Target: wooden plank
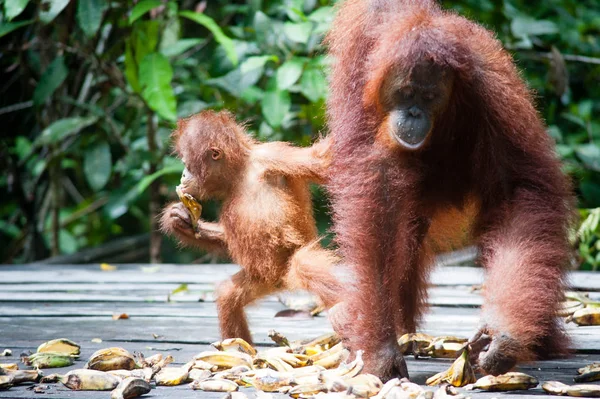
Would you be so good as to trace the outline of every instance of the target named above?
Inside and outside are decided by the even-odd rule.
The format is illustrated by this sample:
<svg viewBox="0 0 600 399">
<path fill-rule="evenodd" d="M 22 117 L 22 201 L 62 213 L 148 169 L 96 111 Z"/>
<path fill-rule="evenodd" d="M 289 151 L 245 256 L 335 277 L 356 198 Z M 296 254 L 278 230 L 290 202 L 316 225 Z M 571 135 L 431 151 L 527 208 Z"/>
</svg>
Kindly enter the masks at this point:
<svg viewBox="0 0 600 399">
<path fill-rule="evenodd" d="M 239 266 L 230 264 L 208 265 L 159 265 L 155 266 L 141 265 L 117 265 L 117 272 L 101 272 L 99 265 L 71 265 L 49 266 L 29 264 L 16 266 L 3 266 L 0 284 L 13 284 L 18 283 L 37 284 L 41 282 L 72 283 L 114 283 L 125 282 L 167 284 L 198 284 L 215 283 L 224 280 L 239 270 Z M 484 279 L 484 269 L 472 267 L 454 267 L 444 266 L 435 268 L 431 274 L 431 284 L 439 286 L 469 286 L 481 284 Z M 600 291 L 600 273 L 578 271 L 569 273 L 569 281 L 574 289 L 589 291 Z"/>
<path fill-rule="evenodd" d="M 203 301 L 214 302 L 213 286 L 200 284 L 188 285 L 188 291 L 172 295 L 168 295 L 178 286 L 174 284 L 164 284 L 168 289 L 160 289 L 161 284 L 142 284 L 138 286 L 130 284 L 77 284 L 61 284 L 62 290 L 54 283 L 48 289 L 46 284 L 17 284 L 13 286 L 0 285 L 0 302 L 10 303 L 29 302 L 101 302 L 105 303 L 116 302 L 137 302 L 141 303 L 156 302 L 166 302 L 169 297 L 171 302 L 184 303 Z M 480 307 L 482 303 L 482 297 L 477 293 L 471 292 L 469 287 L 431 287 L 429 291 L 428 303 L 433 306 L 462 307 Z M 291 298 L 309 297 L 308 293 L 301 292 L 292 294 L 283 291 L 282 295 Z M 278 302 L 277 296 L 268 296 L 266 301 Z"/>
<path fill-rule="evenodd" d="M 132 309 L 122 307 L 114 310 L 130 314 L 130 320 L 112 320 L 109 315 L 70 317 L 0 317 L 0 346 L 10 345 L 11 340 L 18 340 L 24 337 L 41 341 L 63 336 L 86 340 L 98 337 L 104 340 L 143 341 L 154 341 L 153 334 L 161 335 L 159 342 L 208 343 L 218 340 L 218 321 L 215 310 L 196 314 L 194 310 L 172 313 L 170 317 L 158 316 L 136 315 Z M 270 329 L 276 329 L 292 339 L 299 339 L 324 333 L 332 330 L 325 316 L 311 319 L 296 319 L 274 318 L 274 312 L 260 307 L 248 310 L 249 321 L 257 342 L 270 343 L 267 334 Z M 468 337 L 474 333 L 479 321 L 479 314 L 477 310 L 464 308 L 432 308 L 425 318 L 422 331 L 435 335 L 454 335 Z M 573 338 L 574 346 L 577 350 L 592 353 L 600 351 L 600 327 L 578 327 L 570 324 L 566 327 Z"/>
</svg>

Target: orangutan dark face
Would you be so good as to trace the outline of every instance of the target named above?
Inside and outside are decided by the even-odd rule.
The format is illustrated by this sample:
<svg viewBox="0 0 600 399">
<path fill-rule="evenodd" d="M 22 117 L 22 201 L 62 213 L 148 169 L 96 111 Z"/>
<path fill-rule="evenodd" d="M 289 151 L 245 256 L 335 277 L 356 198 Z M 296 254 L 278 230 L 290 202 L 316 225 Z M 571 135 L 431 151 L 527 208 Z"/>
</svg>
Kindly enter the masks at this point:
<svg viewBox="0 0 600 399">
<path fill-rule="evenodd" d="M 446 70 L 435 64 L 425 62 L 417 64 L 410 72 L 400 75 L 393 81 L 397 82 L 390 100 L 391 104 L 389 121 L 390 135 L 403 147 L 410 150 L 419 149 L 426 141 L 434 126 L 437 119 L 443 112 L 448 104 L 452 89 L 452 75 Z"/>
</svg>

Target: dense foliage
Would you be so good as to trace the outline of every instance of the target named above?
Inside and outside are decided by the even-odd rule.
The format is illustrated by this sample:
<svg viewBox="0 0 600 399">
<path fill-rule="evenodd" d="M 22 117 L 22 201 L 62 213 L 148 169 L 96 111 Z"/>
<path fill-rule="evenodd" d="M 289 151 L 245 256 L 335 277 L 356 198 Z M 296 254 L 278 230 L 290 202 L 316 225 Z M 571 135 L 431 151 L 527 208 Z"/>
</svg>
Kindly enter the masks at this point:
<svg viewBox="0 0 600 399">
<path fill-rule="evenodd" d="M 153 0 L 130 1 L 88 0 L 0 0 L 0 115 L 3 133 L 0 137 L 0 161 L 5 171 L 0 177 L 0 262 L 22 262 L 73 252 L 118 238 L 156 230 L 156 216 L 167 199 L 172 199 L 183 165 L 170 154 L 169 135 L 176 119 L 206 108 L 229 109 L 261 140 L 288 140 L 304 146 L 325 130 L 325 110 L 327 61 L 321 41 L 334 15 L 332 0 L 173 1 Z M 539 105 L 567 171 L 573 176 L 582 209 L 600 207 L 600 35 L 600 7 L 595 0 L 549 0 L 543 3 L 520 0 L 446 0 L 444 5 L 497 31 L 499 39 L 513 52 L 528 81 L 538 94 Z M 585 267 L 595 267 L 600 261 L 596 233 L 599 224 L 592 221 L 579 243 Z M 157 262 L 161 258 L 161 235 L 152 233 L 150 259 Z M 320 228 L 325 232 L 327 223 L 323 194 L 316 190 Z M 162 250 L 167 260 L 191 260 L 190 255 L 173 258 L 174 251 Z M 207 209 L 209 217 L 216 214 L 215 204 Z"/>
</svg>

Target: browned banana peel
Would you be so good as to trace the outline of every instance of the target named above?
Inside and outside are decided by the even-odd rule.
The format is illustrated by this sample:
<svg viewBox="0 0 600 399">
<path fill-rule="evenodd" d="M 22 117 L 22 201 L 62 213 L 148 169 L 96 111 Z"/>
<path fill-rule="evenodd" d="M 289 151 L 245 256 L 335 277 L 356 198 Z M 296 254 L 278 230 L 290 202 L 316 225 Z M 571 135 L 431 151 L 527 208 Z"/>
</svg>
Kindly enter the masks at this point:
<svg viewBox="0 0 600 399">
<path fill-rule="evenodd" d="M 176 192 L 180 200 L 184 205 L 188 211 L 191 217 L 194 228 L 195 230 L 198 221 L 200 218 L 202 210 L 202 207 L 195 198 L 191 195 L 182 191 L 181 186 L 176 186 Z"/>
<path fill-rule="evenodd" d="M 557 381 L 549 381 L 542 384 L 543 390 L 550 394 L 559 395 L 564 395 L 576 397 L 600 397 L 600 386 L 592 384 L 588 384 L 568 385 L 561 383 Z"/>
<path fill-rule="evenodd" d="M 594 363 L 589 365 L 582 368 L 578 369 L 578 376 L 574 377 L 574 382 L 587 382 L 596 381 L 600 380 L 600 363 Z"/>
</svg>

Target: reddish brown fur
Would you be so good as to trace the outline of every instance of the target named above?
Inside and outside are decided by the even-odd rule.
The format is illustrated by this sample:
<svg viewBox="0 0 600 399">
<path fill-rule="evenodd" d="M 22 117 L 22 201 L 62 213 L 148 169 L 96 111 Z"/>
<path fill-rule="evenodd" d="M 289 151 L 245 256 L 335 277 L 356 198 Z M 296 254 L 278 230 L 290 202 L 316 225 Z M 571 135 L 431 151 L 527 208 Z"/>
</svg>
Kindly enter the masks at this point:
<svg viewBox="0 0 600 399">
<path fill-rule="evenodd" d="M 507 364 L 493 361 L 501 342 L 501 352 L 511 360 L 524 361 L 547 355 L 565 354 L 568 342 L 555 316 L 562 294 L 564 271 L 570 255 L 566 231 L 571 220 L 573 199 L 570 184 L 561 171 L 550 137 L 533 105 L 533 99 L 509 55 L 488 30 L 457 15 L 441 10 L 433 0 L 347 0 L 341 6 L 327 40 L 334 60 L 328 105 L 330 129 L 334 144 L 329 188 L 332 198 L 335 231 L 341 257 L 361 276 L 344 311 L 352 308 L 351 323 L 340 321 L 337 313 L 334 322 L 353 350 L 366 350 L 367 370 L 387 378 L 402 372 L 395 341 L 397 334 L 414 331 L 424 310 L 426 283 L 433 248 L 439 248 L 443 240 L 457 234 L 447 213 L 471 213 L 472 219 L 461 226 L 472 226 L 468 237 L 482 249 L 482 262 L 488 271 L 483 316 L 486 330 L 498 340 L 480 359 L 482 367 L 493 374 L 504 370 Z M 392 83 L 424 58 L 454 73 L 450 103 L 434 125 L 426 145 L 417 151 L 405 151 L 386 137 L 386 103 Z"/>
<path fill-rule="evenodd" d="M 330 306 L 335 302 L 336 280 L 314 260 L 325 259 L 329 263 L 335 263 L 334 255 L 322 249 L 316 241 L 317 233 L 313 216 L 309 182 L 322 182 L 328 160 L 328 142 L 323 140 L 309 148 L 296 148 L 281 142 L 259 143 L 246 134 L 243 127 L 235 123 L 233 116 L 226 112 L 205 111 L 180 122 L 173 136 L 177 153 L 184 162 L 192 177 L 184 181 L 184 190 L 200 200 L 217 199 L 223 201 L 219 223 L 209 223 L 201 220 L 198 224 L 199 231 L 194 235 L 188 213 L 180 202 L 168 206 L 163 213 L 161 224 L 166 233 L 175 235 L 184 245 L 228 253 L 243 269 L 219 287 L 217 301 L 222 337 L 240 337 L 252 342 L 243 308 L 252 301 L 271 293 L 288 288 L 302 288 L 319 294 L 325 305 Z M 222 158 L 214 161 L 215 150 L 221 152 Z"/>
</svg>

